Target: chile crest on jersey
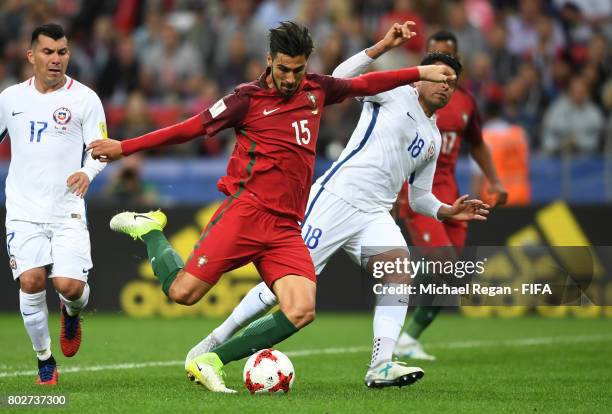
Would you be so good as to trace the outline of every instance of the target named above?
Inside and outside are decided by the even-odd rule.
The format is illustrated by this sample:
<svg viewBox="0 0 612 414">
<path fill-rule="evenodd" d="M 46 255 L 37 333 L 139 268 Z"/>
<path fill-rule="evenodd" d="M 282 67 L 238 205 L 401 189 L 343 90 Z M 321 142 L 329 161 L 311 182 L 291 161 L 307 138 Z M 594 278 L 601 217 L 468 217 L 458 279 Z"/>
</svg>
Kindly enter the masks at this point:
<svg viewBox="0 0 612 414">
<path fill-rule="evenodd" d="M 53 112 L 53 119 L 55 123 L 54 129 L 63 132 L 67 131 L 67 124 L 71 121 L 72 117 L 72 113 L 68 108 L 64 107 L 60 107 Z"/>
</svg>

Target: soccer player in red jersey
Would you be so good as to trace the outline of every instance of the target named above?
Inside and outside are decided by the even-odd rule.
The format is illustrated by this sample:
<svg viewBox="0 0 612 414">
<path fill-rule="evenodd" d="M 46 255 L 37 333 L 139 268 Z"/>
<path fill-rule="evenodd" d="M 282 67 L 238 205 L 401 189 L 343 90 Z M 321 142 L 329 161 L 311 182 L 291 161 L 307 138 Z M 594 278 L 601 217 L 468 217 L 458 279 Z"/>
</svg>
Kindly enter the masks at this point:
<svg viewBox="0 0 612 414">
<path fill-rule="evenodd" d="M 446 66 L 431 65 L 385 72 L 375 72 L 354 78 L 342 79 L 306 73 L 306 63 L 313 47 L 308 29 L 292 22 L 285 22 L 270 31 L 270 51 L 267 58 L 268 68 L 259 80 L 238 86 L 234 91 L 200 114 L 181 123 L 127 141 L 99 140 L 91 144 L 92 156 L 108 162 L 144 149 L 185 142 L 203 134 L 210 136 L 225 128 L 235 128 L 237 142 L 228 164 L 227 175 L 220 179 L 217 187 L 228 196 L 207 225 L 185 265 L 161 232 L 166 223 L 166 217 L 160 211 L 143 214 L 127 212 L 114 216 L 110 227 L 145 242 L 153 269 L 168 297 L 178 303 L 192 305 L 201 299 L 225 272 L 252 262 L 279 300 L 280 310 L 255 321 L 240 335 L 207 353 L 195 358 L 187 367 L 188 375 L 214 392 L 234 392 L 225 387 L 221 368 L 228 362 L 241 359 L 260 349 L 268 348 L 292 335 L 314 319 L 316 285 L 315 272 L 309 252 L 302 239 L 299 223 L 303 218 L 312 180 L 319 123 L 325 106 L 339 102 L 348 97 L 372 95 L 420 80 L 443 82 L 455 80 L 454 72 Z"/>
<path fill-rule="evenodd" d="M 504 205 L 508 196 L 498 177 L 488 148 L 482 138 L 480 115 L 474 98 L 466 89 L 458 86 L 447 105 L 437 112 L 437 124 L 442 137 L 442 144 L 436 167 L 432 192 L 440 200 L 446 203 L 451 202 L 459 196 L 455 175 L 455 168 L 462 140 L 465 139 L 469 144 L 470 154 L 484 173 L 490 184 L 490 191 L 496 201 L 496 205 Z M 453 220 L 437 221 L 431 218 L 414 212 L 410 209 L 406 184 L 398 197 L 398 215 L 404 222 L 412 241 L 413 245 L 427 248 L 445 246 L 464 247 L 467 235 L 467 223 Z M 439 306 L 418 306 L 398 341 L 395 354 L 399 356 L 431 360 L 435 358 L 424 351 L 418 340 L 422 333 L 436 317 L 440 310 Z M 446 53 L 456 57 L 458 53 L 457 38 L 449 31 L 439 31 L 428 39 L 428 53 L 435 52 Z"/>
</svg>

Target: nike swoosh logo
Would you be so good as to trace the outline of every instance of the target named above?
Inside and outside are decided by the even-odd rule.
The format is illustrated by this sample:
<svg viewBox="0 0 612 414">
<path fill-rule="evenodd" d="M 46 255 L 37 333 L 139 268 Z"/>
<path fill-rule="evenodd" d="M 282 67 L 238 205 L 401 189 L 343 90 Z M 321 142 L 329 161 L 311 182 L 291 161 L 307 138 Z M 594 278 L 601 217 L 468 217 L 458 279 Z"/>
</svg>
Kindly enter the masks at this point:
<svg viewBox="0 0 612 414">
<path fill-rule="evenodd" d="M 16 116 L 16 115 L 24 113 L 23 111 L 19 112 L 17 112 L 13 111 L 12 114 L 12 116 Z"/>
<path fill-rule="evenodd" d="M 272 110 L 266 110 L 268 109 L 264 109 L 263 113 L 265 117 L 266 116 L 278 110 L 279 109 L 281 108 L 279 107 Z"/>
<path fill-rule="evenodd" d="M 258 294 L 259 299 L 263 304 L 267 306 L 267 305 L 262 298 L 262 296 L 263 292 L 259 292 L 259 296 Z"/>
<path fill-rule="evenodd" d="M 138 218 L 143 218 L 149 220 L 154 221 L 153 219 L 145 215 L 135 214 L 134 216 L 134 220 L 136 220 Z"/>
<path fill-rule="evenodd" d="M 416 122 L 416 119 L 408 112 L 407 111 L 406 115 Z"/>
<path fill-rule="evenodd" d="M 26 313 L 22 313 L 24 317 L 25 316 L 30 316 L 38 313 L 41 311 L 36 311 L 38 312 L 35 312 L 27 314 Z"/>
<path fill-rule="evenodd" d="M 89 272 L 89 270 L 87 269 L 82 269 L 82 272 L 85 274 Z"/>
</svg>

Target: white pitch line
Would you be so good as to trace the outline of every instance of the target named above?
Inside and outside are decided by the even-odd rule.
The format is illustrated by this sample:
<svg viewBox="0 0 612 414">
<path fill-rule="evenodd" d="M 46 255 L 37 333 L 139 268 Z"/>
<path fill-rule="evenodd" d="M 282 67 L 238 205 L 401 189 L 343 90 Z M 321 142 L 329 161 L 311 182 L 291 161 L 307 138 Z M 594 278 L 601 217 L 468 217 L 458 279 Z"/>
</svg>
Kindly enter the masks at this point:
<svg viewBox="0 0 612 414">
<path fill-rule="evenodd" d="M 454 349 L 479 348 L 492 347 L 512 347 L 546 345 L 569 343 L 575 343 L 598 342 L 612 341 L 612 335 L 594 335 L 590 336 L 569 336 L 547 337 L 537 337 L 498 341 L 464 341 L 427 344 L 427 348 Z M 170 361 L 157 361 L 138 363 L 126 363 L 107 365 L 62 367 L 61 374 L 68 373 L 90 372 L 112 370 L 123 370 L 156 367 L 183 365 L 185 361 L 179 360 L 172 360 Z M 333 355 L 364 352 L 370 351 L 372 347 L 361 346 L 357 347 L 344 347 L 289 351 L 283 352 L 290 357 L 299 357 L 321 355 Z M 37 371 L 33 370 L 26 371 L 0 372 L 0 378 L 22 376 L 32 376 L 37 375 Z"/>
</svg>

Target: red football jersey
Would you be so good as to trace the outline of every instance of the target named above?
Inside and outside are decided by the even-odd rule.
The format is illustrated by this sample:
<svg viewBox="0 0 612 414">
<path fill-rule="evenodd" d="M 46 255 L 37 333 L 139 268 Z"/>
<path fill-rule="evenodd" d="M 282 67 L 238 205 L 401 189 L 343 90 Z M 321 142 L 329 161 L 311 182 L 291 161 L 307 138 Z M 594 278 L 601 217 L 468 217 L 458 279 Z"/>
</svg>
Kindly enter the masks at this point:
<svg viewBox="0 0 612 414">
<path fill-rule="evenodd" d="M 481 120 L 476 104 L 472 95 L 460 86 L 453 94 L 447 105 L 436 112 L 437 118 L 436 122 L 442 138 L 441 148 L 437 162 L 433 185 L 433 192 L 436 197 L 445 203 L 452 204 L 459 195 L 455 177 L 455 168 L 462 140 L 465 138 L 470 145 L 482 143 Z"/>
<path fill-rule="evenodd" d="M 447 105 L 436 112 L 436 122 L 442 138 L 440 151 L 437 161 L 432 190 L 433 194 L 441 201 L 451 205 L 459 196 L 458 188 L 455 177 L 455 168 L 462 140 L 466 139 L 470 145 L 482 142 L 481 121 L 475 100 L 471 94 L 460 85 L 455 91 Z M 408 200 L 407 183 L 398 197 L 400 208 L 399 212 L 402 217 L 407 217 L 414 213 L 410 211 Z"/>
<path fill-rule="evenodd" d="M 307 74 L 301 83 L 297 92 L 289 98 L 282 97 L 275 88 L 268 88 L 265 73 L 257 81 L 241 85 L 233 92 L 202 113 L 207 136 L 213 136 L 222 129 L 233 127 L 236 133 L 236 144 L 228 164 L 227 174 L 218 181 L 218 189 L 229 196 L 239 197 L 248 202 L 253 203 L 271 212 L 302 221 L 313 177 L 316 143 L 319 131 L 319 126 L 324 106 L 342 101 L 350 91 L 350 81 L 321 75 Z"/>
</svg>

